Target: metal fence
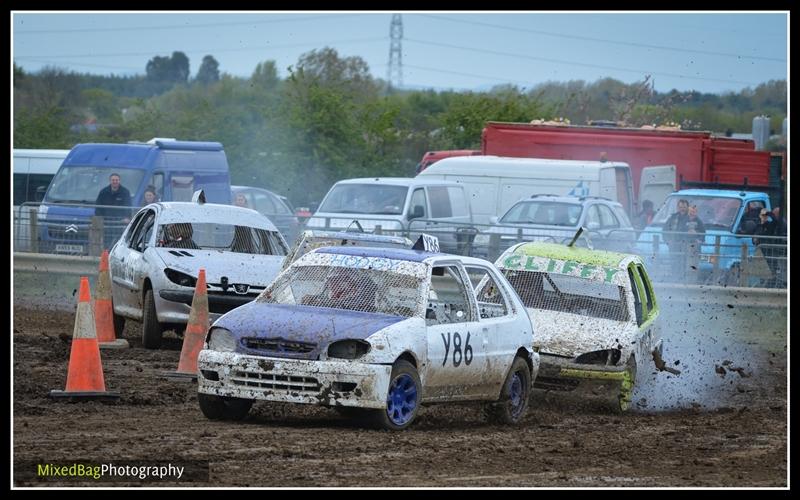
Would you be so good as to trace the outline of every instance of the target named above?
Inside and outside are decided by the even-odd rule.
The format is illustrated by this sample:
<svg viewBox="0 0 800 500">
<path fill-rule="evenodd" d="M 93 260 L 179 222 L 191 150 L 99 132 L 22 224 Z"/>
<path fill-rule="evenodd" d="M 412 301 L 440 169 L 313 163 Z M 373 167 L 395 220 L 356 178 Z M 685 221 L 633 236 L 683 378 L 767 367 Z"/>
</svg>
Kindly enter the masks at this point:
<svg viewBox="0 0 800 500">
<path fill-rule="evenodd" d="M 608 231 L 586 230 L 576 242 L 575 246 L 637 254 L 644 260 L 653 279 L 662 283 L 714 285 L 744 287 L 787 288 L 788 238 L 749 235 L 709 234 L 697 245 L 689 241 L 697 236 L 690 233 L 668 233 L 613 229 Z M 486 225 L 424 219 L 415 219 L 403 230 L 399 222 L 383 219 L 367 219 L 359 217 L 360 225 L 352 224 L 353 218 L 316 218 L 313 226 L 307 226 L 308 218 L 298 218 L 300 232 L 303 228 L 331 230 L 363 230 L 370 233 L 403 236 L 415 240 L 422 232 L 438 237 L 442 251 L 482 258 L 493 262 L 508 248 L 520 242 L 541 241 L 564 244 L 573 240 L 574 232 L 572 228 L 539 230 L 513 225 L 494 224 Z M 103 248 L 109 248 L 124 230 L 125 222 L 94 216 L 78 220 L 59 217 L 40 211 L 36 204 L 24 204 L 14 210 L 14 252 L 25 252 L 99 256 Z M 83 205 L 84 210 L 95 207 Z"/>
<path fill-rule="evenodd" d="M 106 217 L 93 215 L 96 208 L 121 208 L 95 205 L 61 204 L 46 207 L 36 203 L 25 203 L 14 207 L 13 248 L 15 252 L 47 253 L 78 256 L 82 255 L 99 256 L 103 250 L 111 247 L 122 234 L 131 216 Z M 70 214 L 61 213 L 65 208 L 70 209 Z M 129 210 L 134 213 L 135 207 Z"/>
</svg>

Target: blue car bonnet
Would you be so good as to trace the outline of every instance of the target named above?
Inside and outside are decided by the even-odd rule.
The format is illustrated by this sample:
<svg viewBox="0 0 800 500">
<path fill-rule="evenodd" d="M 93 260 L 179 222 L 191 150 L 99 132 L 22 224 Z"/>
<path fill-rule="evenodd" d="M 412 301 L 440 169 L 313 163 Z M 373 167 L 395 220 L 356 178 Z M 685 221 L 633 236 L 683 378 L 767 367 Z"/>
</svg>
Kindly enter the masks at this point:
<svg viewBox="0 0 800 500">
<path fill-rule="evenodd" d="M 236 341 L 236 351 L 245 354 L 302 359 L 316 359 L 329 344 L 338 340 L 349 339 L 365 339 L 374 333 L 393 324 L 408 319 L 401 316 L 308 306 L 250 302 L 230 312 L 213 324 L 231 331 Z"/>
</svg>

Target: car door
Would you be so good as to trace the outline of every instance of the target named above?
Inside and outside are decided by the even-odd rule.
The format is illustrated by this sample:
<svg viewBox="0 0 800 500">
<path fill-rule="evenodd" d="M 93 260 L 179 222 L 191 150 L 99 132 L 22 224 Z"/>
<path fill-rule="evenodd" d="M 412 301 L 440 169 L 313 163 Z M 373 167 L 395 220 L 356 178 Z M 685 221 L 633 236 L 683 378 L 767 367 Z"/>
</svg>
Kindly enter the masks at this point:
<svg viewBox="0 0 800 500">
<path fill-rule="evenodd" d="M 654 311 L 654 296 L 651 287 L 645 286 L 642 280 L 642 276 L 639 269 L 635 264 L 631 263 L 628 267 L 628 274 L 633 295 L 634 313 L 632 317 L 635 322 L 639 332 L 636 342 L 636 346 L 634 350 L 638 367 L 643 369 L 652 357 L 652 351 L 654 344 L 653 320 L 655 316 Z"/>
<path fill-rule="evenodd" d="M 152 210 L 143 210 L 134 217 L 122 239 L 113 247 L 109 256 L 109 260 L 112 284 L 112 295 L 115 309 L 122 311 L 128 315 L 137 316 L 137 311 L 141 310 L 140 305 L 141 297 L 138 297 L 136 281 L 134 272 L 138 258 L 135 251 L 131 248 L 140 236 L 144 223 L 153 212 Z"/>
<path fill-rule="evenodd" d="M 148 239 L 152 234 L 155 221 L 155 210 L 148 210 L 144 212 L 141 222 L 135 229 L 128 246 L 128 252 L 124 262 L 126 278 L 128 285 L 133 297 L 132 306 L 141 312 L 143 305 L 143 299 L 142 292 L 143 284 L 149 270 L 144 254 L 148 244 Z"/>
<path fill-rule="evenodd" d="M 466 265 L 465 269 L 474 288 L 477 303 L 478 319 L 478 330 L 485 356 L 485 367 L 481 395 L 488 397 L 495 397 L 499 394 L 507 372 L 511 366 L 517 350 L 520 346 L 520 332 L 513 331 L 514 315 L 509 295 L 510 291 L 503 286 L 497 276 L 496 272 L 487 266 L 475 265 Z"/>
<path fill-rule="evenodd" d="M 482 331 L 477 316 L 474 294 L 462 266 L 457 262 L 450 261 L 432 265 L 431 281 L 426 312 L 426 330 L 428 350 L 428 360 L 425 379 L 425 400 L 457 400 L 472 399 L 479 396 L 483 390 L 483 372 L 486 362 L 484 340 L 487 334 Z"/>
</svg>

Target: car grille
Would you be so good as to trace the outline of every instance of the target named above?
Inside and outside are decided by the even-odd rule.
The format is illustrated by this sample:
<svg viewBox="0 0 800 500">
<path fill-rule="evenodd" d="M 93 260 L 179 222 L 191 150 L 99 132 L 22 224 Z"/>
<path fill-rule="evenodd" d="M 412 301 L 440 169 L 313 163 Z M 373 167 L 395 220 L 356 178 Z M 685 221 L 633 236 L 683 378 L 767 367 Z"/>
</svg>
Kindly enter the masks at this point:
<svg viewBox="0 0 800 500">
<path fill-rule="evenodd" d="M 64 240 L 85 241 L 89 239 L 89 229 L 86 227 L 78 227 L 76 232 L 66 232 L 66 225 L 50 225 L 47 229 L 49 239 L 58 240 Z"/>
<path fill-rule="evenodd" d="M 259 373 L 237 370 L 232 373 L 232 382 L 236 385 L 251 388 L 267 390 L 280 390 L 291 391 L 301 393 L 318 393 L 321 386 L 318 380 L 312 377 L 306 377 L 279 375 L 268 373 Z"/>
<path fill-rule="evenodd" d="M 304 354 L 313 351 L 316 346 L 316 343 L 297 342 L 287 341 L 280 339 L 268 339 L 248 337 L 243 339 L 243 344 L 249 349 L 278 353 L 289 353 Z"/>
</svg>

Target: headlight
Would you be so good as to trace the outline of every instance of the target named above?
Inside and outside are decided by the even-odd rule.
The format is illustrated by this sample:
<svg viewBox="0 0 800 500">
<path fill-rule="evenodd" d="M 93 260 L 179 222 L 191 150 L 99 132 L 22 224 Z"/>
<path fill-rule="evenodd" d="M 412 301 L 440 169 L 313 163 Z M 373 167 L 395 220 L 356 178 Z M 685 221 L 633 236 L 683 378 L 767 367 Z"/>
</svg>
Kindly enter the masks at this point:
<svg viewBox="0 0 800 500">
<path fill-rule="evenodd" d="M 49 209 L 49 206 L 44 204 L 40 204 L 38 208 L 38 217 L 41 219 L 45 219 Z"/>
<path fill-rule="evenodd" d="M 236 341 L 232 333 L 227 329 L 216 327 L 210 331 L 207 342 L 209 349 L 222 352 L 231 352 L 235 350 L 236 346 Z"/>
<path fill-rule="evenodd" d="M 579 364 L 608 365 L 615 365 L 619 362 L 621 355 L 621 351 L 618 349 L 607 349 L 586 353 L 576 357 L 575 362 Z"/>
<path fill-rule="evenodd" d="M 182 272 L 178 271 L 169 268 L 165 268 L 164 272 L 168 279 L 172 282 L 179 285 L 189 287 L 195 287 L 196 283 L 196 278 Z"/>
<path fill-rule="evenodd" d="M 366 354 L 370 350 L 370 345 L 368 342 L 361 340 L 342 340 L 330 344 L 328 348 L 328 355 L 330 358 L 351 359 L 356 359 Z"/>
</svg>

